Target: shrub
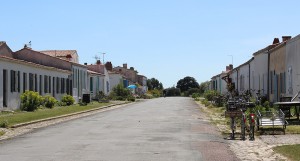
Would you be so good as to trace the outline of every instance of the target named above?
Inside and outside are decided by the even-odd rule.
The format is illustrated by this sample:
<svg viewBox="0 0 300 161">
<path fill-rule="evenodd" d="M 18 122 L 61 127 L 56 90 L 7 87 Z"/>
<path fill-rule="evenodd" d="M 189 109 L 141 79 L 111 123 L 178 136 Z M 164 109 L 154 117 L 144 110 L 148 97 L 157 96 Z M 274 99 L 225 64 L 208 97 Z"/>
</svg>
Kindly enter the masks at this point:
<svg viewBox="0 0 300 161">
<path fill-rule="evenodd" d="M 3 128 L 7 128 L 9 123 L 8 120 L 4 120 L 0 122 L 0 127 Z"/>
<path fill-rule="evenodd" d="M 172 87 L 164 90 L 166 90 L 166 96 L 181 96 L 181 90 L 178 88 Z"/>
<path fill-rule="evenodd" d="M 190 96 L 195 93 L 199 93 L 200 96 L 200 89 L 198 88 L 190 88 L 192 89 L 188 89 L 188 90 L 184 92 L 184 96 L 188 96 L 186 97 Z"/>
<path fill-rule="evenodd" d="M 41 104 L 42 102 L 42 98 L 39 94 L 38 92 L 30 91 L 26 91 L 20 96 L 21 98 L 21 110 L 26 111 L 33 111 L 37 109 Z"/>
<path fill-rule="evenodd" d="M 61 100 L 62 106 L 67 105 L 65 106 L 69 106 L 73 104 L 74 104 L 75 100 L 74 99 L 71 95 L 64 95 Z"/>
<path fill-rule="evenodd" d="M 128 96 L 127 100 L 133 102 L 135 102 L 135 97 L 130 95 L 131 96 Z"/>
<path fill-rule="evenodd" d="M 208 101 L 212 101 L 214 96 L 218 96 L 219 94 L 220 93 L 214 90 L 207 90 L 209 91 L 205 91 L 204 96 Z"/>
<path fill-rule="evenodd" d="M 150 93 L 154 98 L 158 98 L 158 97 L 162 96 L 162 90 L 155 89 L 153 90 L 148 91 L 149 95 Z"/>
<path fill-rule="evenodd" d="M 116 100 L 118 100 L 125 101 L 127 98 L 131 93 L 129 89 L 123 87 L 123 85 L 119 84 L 120 85 L 115 86 L 110 94 L 110 98 Z"/>
<path fill-rule="evenodd" d="M 198 93 L 193 93 L 192 96 L 192 97 L 195 101 L 199 96 L 200 98 L 200 94 Z"/>
<path fill-rule="evenodd" d="M 54 106 L 57 102 L 57 100 L 53 97 L 49 95 L 45 95 L 43 98 L 43 105 L 47 108 L 53 108 Z"/>
</svg>

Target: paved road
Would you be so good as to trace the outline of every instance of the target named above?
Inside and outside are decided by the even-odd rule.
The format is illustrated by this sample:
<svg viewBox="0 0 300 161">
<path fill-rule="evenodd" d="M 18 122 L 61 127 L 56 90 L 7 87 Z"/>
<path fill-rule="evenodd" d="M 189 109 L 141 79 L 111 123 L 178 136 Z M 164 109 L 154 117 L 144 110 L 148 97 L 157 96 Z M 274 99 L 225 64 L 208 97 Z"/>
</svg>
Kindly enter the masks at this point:
<svg viewBox="0 0 300 161">
<path fill-rule="evenodd" d="M 197 105 L 189 98 L 174 97 L 176 98 L 162 98 L 150 100 L 122 107 L 118 109 L 75 120 L 36 130 L 34 132 L 23 135 L 13 139 L 0 142 L 0 161 L 19 161 L 23 160 L 30 161 L 41 160 L 46 161 L 50 160 L 71 161 L 85 160 L 110 161 L 186 161 L 213 160 L 237 160 L 234 154 L 228 150 L 228 146 L 226 142 L 210 124 L 204 119 Z"/>
</svg>

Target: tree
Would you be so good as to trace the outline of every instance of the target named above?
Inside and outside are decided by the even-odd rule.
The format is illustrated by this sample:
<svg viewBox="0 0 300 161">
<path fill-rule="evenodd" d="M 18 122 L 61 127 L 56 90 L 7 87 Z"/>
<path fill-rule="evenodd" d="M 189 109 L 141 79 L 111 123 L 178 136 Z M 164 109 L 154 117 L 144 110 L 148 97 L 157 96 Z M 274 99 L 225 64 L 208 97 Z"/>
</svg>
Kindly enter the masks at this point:
<svg viewBox="0 0 300 161">
<path fill-rule="evenodd" d="M 188 76 L 184 77 L 186 78 L 181 79 L 177 82 L 177 86 L 175 86 L 181 90 L 181 92 L 184 92 L 192 88 L 199 88 L 199 85 L 195 79 L 195 78 Z"/>
<path fill-rule="evenodd" d="M 202 82 L 199 87 L 200 91 L 201 95 L 202 94 L 207 90 L 208 90 L 208 88 L 210 84 L 210 82 L 208 81 L 204 82 Z"/>
<path fill-rule="evenodd" d="M 163 84 L 156 79 L 154 78 L 149 79 L 147 81 L 147 85 L 149 90 L 155 90 L 153 89 L 162 90 L 163 88 Z"/>
</svg>

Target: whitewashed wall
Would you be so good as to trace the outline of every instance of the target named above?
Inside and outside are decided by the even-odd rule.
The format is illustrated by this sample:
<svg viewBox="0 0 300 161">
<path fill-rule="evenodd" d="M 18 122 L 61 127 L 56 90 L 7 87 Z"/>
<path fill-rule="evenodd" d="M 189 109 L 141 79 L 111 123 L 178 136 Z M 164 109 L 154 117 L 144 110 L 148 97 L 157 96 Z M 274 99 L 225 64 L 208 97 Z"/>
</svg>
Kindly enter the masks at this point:
<svg viewBox="0 0 300 161">
<path fill-rule="evenodd" d="M 286 88 L 286 92 L 287 96 L 293 96 L 299 91 L 300 91 L 300 50 L 300 35 L 299 35 L 286 42 L 288 43 L 286 45 L 286 83 L 287 87 Z"/>
<path fill-rule="evenodd" d="M 268 70 L 268 56 L 267 52 L 262 52 L 254 56 L 253 64 L 254 68 L 252 68 L 253 80 L 253 89 L 256 91 L 261 90 L 261 94 L 267 94 L 267 88 Z"/>
<path fill-rule="evenodd" d="M 9 61 L 5 59 L 0 59 L 0 84 L 1 88 L 0 93 L 0 110 L 7 109 L 18 109 L 20 106 L 20 96 L 23 92 L 23 73 L 27 73 L 26 90 L 30 89 L 29 88 L 29 73 L 36 74 L 38 75 L 37 84 L 38 84 L 37 89 L 39 92 L 41 89 L 42 93 L 40 94 L 44 95 L 48 94 L 53 96 L 53 87 L 54 89 L 52 78 L 51 81 L 51 89 L 52 90 L 47 93 L 44 92 L 44 75 L 50 76 L 51 78 L 56 77 L 63 78 L 67 79 L 68 77 L 71 73 L 67 71 L 59 70 L 55 68 L 47 67 L 37 66 L 31 63 L 19 63 L 15 61 Z M 18 71 L 20 71 L 20 92 L 16 91 L 17 92 L 11 92 L 11 70 Z M 7 70 L 7 108 L 3 108 L 3 70 Z M 59 100 L 61 99 L 62 95 L 67 94 L 65 93 L 56 93 L 56 89 L 54 90 L 55 94 L 55 98 Z M 40 90 L 40 81 L 39 76 L 42 75 L 42 87 Z"/>
</svg>

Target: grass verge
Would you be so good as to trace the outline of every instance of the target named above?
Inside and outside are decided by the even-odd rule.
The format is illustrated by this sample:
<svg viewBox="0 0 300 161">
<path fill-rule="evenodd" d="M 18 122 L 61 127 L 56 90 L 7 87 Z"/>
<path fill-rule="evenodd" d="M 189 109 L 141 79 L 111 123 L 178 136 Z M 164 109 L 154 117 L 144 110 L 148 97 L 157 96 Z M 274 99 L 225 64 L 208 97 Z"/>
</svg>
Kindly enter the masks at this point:
<svg viewBox="0 0 300 161">
<path fill-rule="evenodd" d="M 289 145 L 279 146 L 272 149 L 275 151 L 275 152 L 280 154 L 288 158 L 292 161 L 300 161 L 300 145 L 298 144 L 294 145 Z"/>
<path fill-rule="evenodd" d="M 13 113 L 5 113 L 0 115 L 0 122 L 7 121 L 8 123 L 8 127 L 18 124 L 47 118 L 54 117 L 69 114 L 84 111 L 93 109 L 105 106 L 112 104 L 113 103 L 102 103 L 94 102 L 85 106 L 81 106 L 77 104 L 75 105 L 54 107 L 53 109 L 49 109 L 45 108 L 39 109 L 33 112 L 28 112 L 20 111 Z"/>
<path fill-rule="evenodd" d="M 6 133 L 4 131 L 0 130 L 0 136 L 4 135 Z"/>
</svg>

